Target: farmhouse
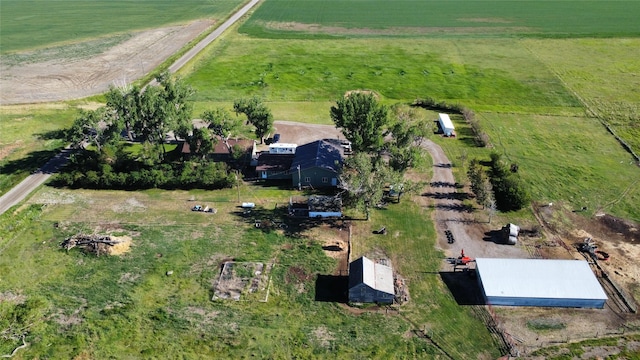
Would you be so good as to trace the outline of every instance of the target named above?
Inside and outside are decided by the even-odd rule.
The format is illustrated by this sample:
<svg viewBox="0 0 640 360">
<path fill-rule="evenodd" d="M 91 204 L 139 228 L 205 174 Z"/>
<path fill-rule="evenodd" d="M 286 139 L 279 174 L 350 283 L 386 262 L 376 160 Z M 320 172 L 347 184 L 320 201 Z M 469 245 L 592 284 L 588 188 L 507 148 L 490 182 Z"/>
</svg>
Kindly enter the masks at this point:
<svg viewBox="0 0 640 360">
<path fill-rule="evenodd" d="M 438 123 L 441 129 L 443 134 L 448 137 L 451 136 L 455 136 L 455 129 L 453 124 L 451 120 L 450 119 L 448 114 L 440 113 L 439 114 Z"/>
<path fill-rule="evenodd" d="M 284 154 L 262 153 L 258 156 L 256 170 L 257 178 L 265 180 L 269 179 L 272 180 L 286 180 L 291 179 L 291 174 L 289 170 L 294 158 L 294 154 Z"/>
<path fill-rule="evenodd" d="M 601 286 L 587 262 L 579 260 L 520 259 L 476 258 L 476 267 L 479 281 L 487 304 L 496 305 L 519 306 L 596 308 L 603 308 L 607 297 Z"/>
<path fill-rule="evenodd" d="M 350 263 L 349 268 L 349 301 L 363 303 L 393 303 L 395 291 L 394 293 L 393 271 L 391 267 L 376 263 L 364 256 Z"/>
<path fill-rule="evenodd" d="M 338 174 L 342 166 L 344 154 L 344 149 L 340 141 L 336 139 L 323 139 L 299 146 L 295 149 L 295 155 L 290 169 L 293 187 L 302 187 L 302 186 L 315 188 L 328 187 L 335 187 L 338 183 Z"/>
</svg>

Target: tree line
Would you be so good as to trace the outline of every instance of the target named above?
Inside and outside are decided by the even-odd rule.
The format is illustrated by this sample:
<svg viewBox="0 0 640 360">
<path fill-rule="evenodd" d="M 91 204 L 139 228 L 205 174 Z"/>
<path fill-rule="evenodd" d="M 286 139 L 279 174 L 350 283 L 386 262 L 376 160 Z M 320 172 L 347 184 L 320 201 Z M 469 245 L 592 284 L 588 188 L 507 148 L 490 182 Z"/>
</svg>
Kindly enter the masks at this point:
<svg viewBox="0 0 640 360">
<path fill-rule="evenodd" d="M 235 117 L 223 108 L 203 111 L 199 126 L 194 124 L 192 114 L 193 107 L 190 99 L 195 91 L 181 80 L 170 77 L 168 73 L 163 73 L 156 78 L 158 85 L 142 88 L 135 85 L 123 88 L 111 87 L 106 94 L 106 105 L 94 110 L 82 111 L 66 134 L 74 148 L 81 150 L 75 153 L 65 171 L 58 176 L 56 182 L 61 186 L 110 189 L 175 188 L 201 188 L 212 189 L 232 186 L 235 182 L 235 176 L 227 164 L 212 162 L 209 157 L 218 142 L 225 141 L 233 134 L 244 133 L 250 124 L 260 141 L 273 128 L 273 117 L 270 111 L 259 98 L 239 99 L 234 102 Z M 186 159 L 179 148 L 167 152 L 168 142 L 176 143 L 179 139 L 189 145 L 189 155 Z M 231 158 L 236 160 L 242 157 L 244 149 L 229 147 Z M 247 119 L 246 125 L 237 117 L 243 113 Z"/>
</svg>

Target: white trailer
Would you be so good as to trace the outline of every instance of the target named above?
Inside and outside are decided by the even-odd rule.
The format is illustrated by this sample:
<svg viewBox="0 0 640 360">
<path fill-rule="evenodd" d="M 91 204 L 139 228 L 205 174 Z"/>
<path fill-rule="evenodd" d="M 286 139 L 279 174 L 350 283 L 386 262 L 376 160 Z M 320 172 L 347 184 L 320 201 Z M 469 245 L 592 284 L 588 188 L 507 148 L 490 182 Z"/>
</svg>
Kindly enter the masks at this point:
<svg viewBox="0 0 640 360">
<path fill-rule="evenodd" d="M 444 135 L 448 137 L 451 136 L 455 136 L 455 129 L 453 124 L 448 115 L 448 114 L 439 113 L 439 116 L 438 121 Z"/>
<path fill-rule="evenodd" d="M 297 144 L 281 143 L 275 143 L 269 145 L 269 153 L 272 154 L 295 154 L 297 146 Z"/>
</svg>

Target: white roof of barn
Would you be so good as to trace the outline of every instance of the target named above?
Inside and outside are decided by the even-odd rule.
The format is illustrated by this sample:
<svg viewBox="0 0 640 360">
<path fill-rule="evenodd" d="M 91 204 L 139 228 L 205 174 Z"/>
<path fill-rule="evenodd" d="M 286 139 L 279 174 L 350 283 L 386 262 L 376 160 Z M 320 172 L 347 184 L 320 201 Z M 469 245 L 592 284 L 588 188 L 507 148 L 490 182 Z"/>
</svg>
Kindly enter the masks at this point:
<svg viewBox="0 0 640 360">
<path fill-rule="evenodd" d="M 608 299 L 605 293 L 589 265 L 586 261 L 578 260 L 521 259 L 476 258 L 476 266 L 486 297 L 544 298 L 549 299 Z"/>
<path fill-rule="evenodd" d="M 362 261 L 363 270 L 362 277 L 362 282 L 374 289 L 385 292 L 390 294 L 394 294 L 393 275 L 392 268 L 381 264 L 376 263 L 369 259 L 363 256 Z"/>
</svg>

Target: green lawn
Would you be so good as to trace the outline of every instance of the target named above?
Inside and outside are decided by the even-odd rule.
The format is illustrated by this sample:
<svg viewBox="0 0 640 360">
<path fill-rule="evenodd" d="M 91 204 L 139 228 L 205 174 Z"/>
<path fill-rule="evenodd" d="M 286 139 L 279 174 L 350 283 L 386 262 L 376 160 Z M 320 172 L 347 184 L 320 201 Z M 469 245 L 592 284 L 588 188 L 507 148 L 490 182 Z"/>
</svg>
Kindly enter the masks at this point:
<svg viewBox="0 0 640 360">
<path fill-rule="evenodd" d="M 67 44 L 140 30 L 187 22 L 197 19 L 208 18 L 223 19 L 244 1 L 241 0 L 219 0 L 215 1 L 195 0 L 176 1 L 164 0 L 145 1 L 107 0 L 53 1 L 45 0 L 3 0 L 0 6 L 0 50 L 2 54 L 44 47 L 50 47 L 55 44 Z"/>
<path fill-rule="evenodd" d="M 637 21 L 640 5 L 639 1 L 611 1 L 599 0 L 561 1 L 495 1 L 453 1 L 433 0 L 417 2 L 405 1 L 364 0 L 360 1 L 338 0 L 329 1 L 318 0 L 295 1 L 291 0 L 266 0 L 240 31 L 255 36 L 278 38 L 296 36 L 304 37 L 315 30 L 297 28 L 291 24 L 315 25 L 316 31 L 341 36 L 341 31 L 335 27 L 349 29 L 358 28 L 364 31 L 351 32 L 349 36 L 369 36 L 374 30 L 387 29 L 387 35 L 401 35 L 449 37 L 454 36 L 534 36 L 538 37 L 633 36 L 640 34 L 640 25 Z M 333 28 L 325 31 L 317 29 L 324 26 Z"/>
</svg>

